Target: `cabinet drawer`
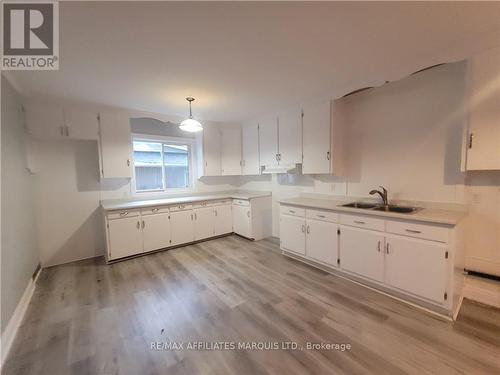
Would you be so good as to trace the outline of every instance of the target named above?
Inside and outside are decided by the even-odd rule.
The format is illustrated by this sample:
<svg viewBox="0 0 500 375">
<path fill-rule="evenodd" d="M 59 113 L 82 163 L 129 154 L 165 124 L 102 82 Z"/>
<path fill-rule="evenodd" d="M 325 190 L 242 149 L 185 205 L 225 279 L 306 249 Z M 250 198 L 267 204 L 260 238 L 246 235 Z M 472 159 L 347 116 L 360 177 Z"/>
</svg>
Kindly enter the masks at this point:
<svg viewBox="0 0 500 375">
<path fill-rule="evenodd" d="M 148 215 L 162 213 L 167 213 L 169 212 L 169 208 L 165 206 L 159 206 L 157 207 L 150 207 L 142 209 L 141 210 L 141 215 Z"/>
<path fill-rule="evenodd" d="M 385 221 L 381 219 L 367 216 L 357 215 L 343 214 L 339 216 L 341 224 L 358 227 L 368 229 L 380 231 L 385 231 Z"/>
<path fill-rule="evenodd" d="M 386 231 L 390 233 L 398 234 L 406 236 L 443 242 L 448 242 L 449 238 L 449 229 L 445 227 L 424 224 L 408 222 L 396 221 L 386 221 Z"/>
<path fill-rule="evenodd" d="M 306 212 L 306 218 L 314 219 L 331 222 L 337 223 L 339 219 L 339 217 L 338 213 L 333 212 L 329 211 L 319 210 L 307 209 Z"/>
<path fill-rule="evenodd" d="M 204 201 L 205 202 L 201 202 L 193 203 L 192 206 L 194 208 L 198 208 L 211 207 L 213 205 L 212 202 L 208 202 Z"/>
<path fill-rule="evenodd" d="M 190 210 L 192 209 L 192 205 L 190 204 L 177 204 L 179 205 L 169 206 L 170 212 L 182 211 L 186 210 Z"/>
<path fill-rule="evenodd" d="M 211 202 L 213 206 L 229 205 L 233 202 L 232 201 L 231 199 L 227 199 L 223 200 L 213 201 Z"/>
<path fill-rule="evenodd" d="M 118 211 L 112 211 L 107 213 L 106 216 L 108 220 L 118 219 L 123 218 L 134 217 L 139 216 L 140 212 L 139 210 L 120 210 Z"/>
<path fill-rule="evenodd" d="M 296 207 L 292 206 L 285 206 L 281 205 L 280 208 L 280 214 L 285 214 L 294 216 L 305 217 L 305 211 L 307 211 L 303 208 Z"/>
<path fill-rule="evenodd" d="M 232 203 L 235 205 L 242 206 L 250 206 L 250 201 L 248 200 L 233 199 Z"/>
</svg>

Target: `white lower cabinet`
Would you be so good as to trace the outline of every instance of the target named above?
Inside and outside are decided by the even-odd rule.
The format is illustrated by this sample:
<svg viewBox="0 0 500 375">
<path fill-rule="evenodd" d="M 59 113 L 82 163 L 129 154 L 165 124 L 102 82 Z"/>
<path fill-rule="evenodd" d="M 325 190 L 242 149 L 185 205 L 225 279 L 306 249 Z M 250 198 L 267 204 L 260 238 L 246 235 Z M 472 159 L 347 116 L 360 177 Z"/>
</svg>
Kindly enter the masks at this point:
<svg viewBox="0 0 500 375">
<path fill-rule="evenodd" d="M 305 230 L 306 232 L 305 220 L 303 217 L 299 217 L 288 215 L 281 215 L 280 220 L 280 240 L 281 248 L 300 254 L 305 255 L 306 253 L 306 245 Z"/>
<path fill-rule="evenodd" d="M 231 204 L 224 204 L 226 205 L 214 206 L 214 221 L 215 227 L 214 234 L 217 236 L 233 232 L 233 226 L 232 209 Z"/>
<path fill-rule="evenodd" d="M 108 220 L 107 226 L 108 236 L 108 257 L 114 259 L 130 256 L 136 254 L 141 253 L 143 249 L 143 238 L 142 236 L 140 216 L 136 216 L 134 217 L 119 218 L 112 220 Z"/>
<path fill-rule="evenodd" d="M 201 208 L 194 209 L 194 240 L 200 240 L 214 236 L 215 226 L 214 219 L 215 219 L 213 207 L 205 207 Z"/>
<path fill-rule="evenodd" d="M 448 261 L 448 252 L 445 244 L 415 239 L 408 239 L 403 237 L 391 236 L 386 237 L 385 260 L 385 279 L 386 283 L 394 287 L 431 300 L 441 303 L 445 301 L 447 278 L 446 266 Z"/>
<path fill-rule="evenodd" d="M 142 216 L 143 252 L 146 252 L 160 249 L 168 247 L 171 245 L 170 220 L 170 213 L 162 213 L 160 214 L 148 215 Z"/>
<path fill-rule="evenodd" d="M 383 234 L 373 231 L 342 226 L 340 230 L 340 260 L 341 268 L 367 278 L 380 282 L 384 282 L 384 244 L 385 239 Z"/>
<path fill-rule="evenodd" d="M 338 254 L 338 244 L 337 225 L 333 223 L 316 220 L 308 220 L 306 222 L 306 255 L 313 259 L 333 266 L 337 266 Z"/>
<path fill-rule="evenodd" d="M 194 219 L 193 210 L 186 210 L 182 211 L 176 211 L 170 213 L 171 229 L 171 234 L 172 246 L 192 242 L 194 239 Z"/>
<path fill-rule="evenodd" d="M 251 215 L 250 206 L 246 206 L 235 204 L 233 204 L 232 208 L 233 228 L 234 232 L 238 234 L 247 238 L 252 238 L 251 223 Z"/>
</svg>

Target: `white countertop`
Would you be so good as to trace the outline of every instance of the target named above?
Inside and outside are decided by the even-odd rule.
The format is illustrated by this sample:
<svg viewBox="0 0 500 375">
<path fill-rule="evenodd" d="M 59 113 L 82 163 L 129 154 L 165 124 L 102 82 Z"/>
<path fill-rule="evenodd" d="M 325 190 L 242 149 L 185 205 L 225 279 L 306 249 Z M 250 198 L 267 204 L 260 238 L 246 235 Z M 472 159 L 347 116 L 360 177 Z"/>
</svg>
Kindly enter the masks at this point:
<svg viewBox="0 0 500 375">
<path fill-rule="evenodd" d="M 321 209 L 331 210 L 348 213 L 369 215 L 376 216 L 393 218 L 449 225 L 455 226 L 460 220 L 466 216 L 467 212 L 456 210 L 449 210 L 433 208 L 424 208 L 413 213 L 405 214 L 392 212 L 378 211 L 367 209 L 359 209 L 340 206 L 343 204 L 353 202 L 353 199 L 320 199 L 312 198 L 298 197 L 296 198 L 285 199 L 278 201 L 283 204 Z"/>
<path fill-rule="evenodd" d="M 213 200 L 226 199 L 241 199 L 246 200 L 263 197 L 271 196 L 271 192 L 263 191 L 231 191 L 233 192 L 209 193 L 196 195 L 176 196 L 178 197 L 151 199 L 143 199 L 139 198 L 135 199 L 113 199 L 100 201 L 102 208 L 107 211 L 113 210 L 134 209 L 154 206 L 167 205 Z"/>
</svg>

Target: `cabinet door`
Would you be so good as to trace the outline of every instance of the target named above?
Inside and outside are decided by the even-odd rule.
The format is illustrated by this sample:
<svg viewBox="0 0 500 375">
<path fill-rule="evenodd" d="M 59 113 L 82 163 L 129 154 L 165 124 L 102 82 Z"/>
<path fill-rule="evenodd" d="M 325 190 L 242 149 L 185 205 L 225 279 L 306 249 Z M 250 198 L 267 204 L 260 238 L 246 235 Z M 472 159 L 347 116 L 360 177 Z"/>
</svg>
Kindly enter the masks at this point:
<svg viewBox="0 0 500 375">
<path fill-rule="evenodd" d="M 304 255 L 306 254 L 305 248 L 306 246 L 306 237 L 305 233 L 306 229 L 305 220 L 304 218 L 287 215 L 280 215 L 280 244 L 282 249 L 298 253 Z"/>
<path fill-rule="evenodd" d="M 486 51 L 474 56 L 469 63 L 469 100 L 470 104 L 469 117 L 469 132 L 466 146 L 467 148 L 467 170 L 500 170 L 500 84 L 498 84 L 498 78 L 500 75 L 500 48 L 494 48 Z"/>
<path fill-rule="evenodd" d="M 277 159 L 278 149 L 278 132 L 277 117 L 273 117 L 264 119 L 259 122 L 259 123 L 260 166 L 269 165 L 277 165 L 278 163 Z"/>
<path fill-rule="evenodd" d="M 221 139 L 222 143 L 221 148 L 221 171 L 222 175 L 241 175 L 241 157 L 242 159 L 241 150 L 241 127 L 236 129 L 223 129 Z"/>
<path fill-rule="evenodd" d="M 301 115 L 300 110 L 296 109 L 297 110 L 291 110 L 285 113 L 280 114 L 278 121 L 279 126 L 278 129 L 278 142 L 279 164 L 285 165 L 302 163 L 302 150 L 301 127 Z"/>
<path fill-rule="evenodd" d="M 204 176 L 221 176 L 221 134 L 217 126 L 206 126 L 203 131 L 203 150 Z"/>
<path fill-rule="evenodd" d="M 342 226 L 340 230 L 340 262 L 341 268 L 367 278 L 380 282 L 384 282 L 384 234 L 376 232 Z"/>
<path fill-rule="evenodd" d="M 444 303 L 444 294 L 446 290 L 446 261 L 446 248 L 443 244 L 439 244 L 429 241 L 414 239 L 407 239 L 403 237 L 389 236 L 387 239 L 385 260 L 386 268 L 386 283 L 392 286 L 411 293 L 440 303 Z"/>
<path fill-rule="evenodd" d="M 72 139 L 83 140 L 98 140 L 98 130 L 99 126 L 98 119 L 98 114 L 91 111 L 85 111 L 74 109 L 65 109 L 64 113 L 66 128 L 67 136 Z"/>
<path fill-rule="evenodd" d="M 131 178 L 131 133 L 129 117 L 126 113 L 100 113 L 100 142 L 101 152 L 102 174 L 104 178 Z"/>
<path fill-rule="evenodd" d="M 161 213 L 163 214 L 158 214 L 142 216 L 143 240 L 144 248 L 144 252 L 165 248 L 170 246 L 170 226 L 169 213 Z"/>
<path fill-rule="evenodd" d="M 214 211 L 213 207 L 206 207 L 202 208 L 198 208 L 194 210 L 194 234 L 195 240 L 199 240 L 215 236 L 214 235 L 215 228 L 214 221 Z"/>
<path fill-rule="evenodd" d="M 303 174 L 326 174 L 330 173 L 331 139 L 331 130 L 330 101 L 304 106 L 303 110 L 303 117 L 302 121 L 303 127 L 303 162 L 302 170 Z"/>
<path fill-rule="evenodd" d="M 28 103 L 24 106 L 25 110 L 25 116 L 26 126 L 28 133 L 37 138 L 45 139 L 56 138 L 61 138 L 65 136 L 64 117 L 62 107 L 60 107 L 35 103 Z"/>
<path fill-rule="evenodd" d="M 252 238 L 251 227 L 251 220 L 250 207 L 246 206 L 232 205 L 233 223 L 233 228 L 234 232 L 240 235 L 248 238 Z"/>
<path fill-rule="evenodd" d="M 338 245 L 337 224 L 315 220 L 307 220 L 306 225 L 306 255 L 314 260 L 316 260 L 333 266 L 337 266 L 338 252 Z"/>
<path fill-rule="evenodd" d="M 260 175 L 259 152 L 259 133 L 258 124 L 256 123 L 254 124 L 247 125 L 242 128 L 242 175 Z"/>
<path fill-rule="evenodd" d="M 109 255 L 109 259 L 116 259 L 142 253 L 143 251 L 142 233 L 141 228 L 140 217 L 134 217 L 112 220 L 108 221 Z"/>
<path fill-rule="evenodd" d="M 215 223 L 215 235 L 221 235 L 233 232 L 233 225 L 232 210 L 231 205 L 222 205 L 214 207 Z"/>
<path fill-rule="evenodd" d="M 171 212 L 170 215 L 171 234 L 172 246 L 192 242 L 194 239 L 194 216 L 192 210 L 188 210 L 182 211 Z"/>
</svg>

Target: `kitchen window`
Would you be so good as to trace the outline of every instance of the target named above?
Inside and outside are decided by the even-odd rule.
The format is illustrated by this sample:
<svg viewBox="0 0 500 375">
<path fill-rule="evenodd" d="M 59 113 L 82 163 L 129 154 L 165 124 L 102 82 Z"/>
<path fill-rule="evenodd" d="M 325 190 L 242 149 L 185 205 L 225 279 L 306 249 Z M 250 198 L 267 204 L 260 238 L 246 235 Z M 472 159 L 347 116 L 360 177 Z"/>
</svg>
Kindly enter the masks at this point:
<svg viewBox="0 0 500 375">
<path fill-rule="evenodd" d="M 150 192 L 166 192 L 190 189 L 192 185 L 192 159 L 191 154 L 192 148 L 192 144 L 189 140 L 177 139 L 147 139 L 134 137 L 133 142 L 135 189 L 137 193 Z"/>
</svg>

